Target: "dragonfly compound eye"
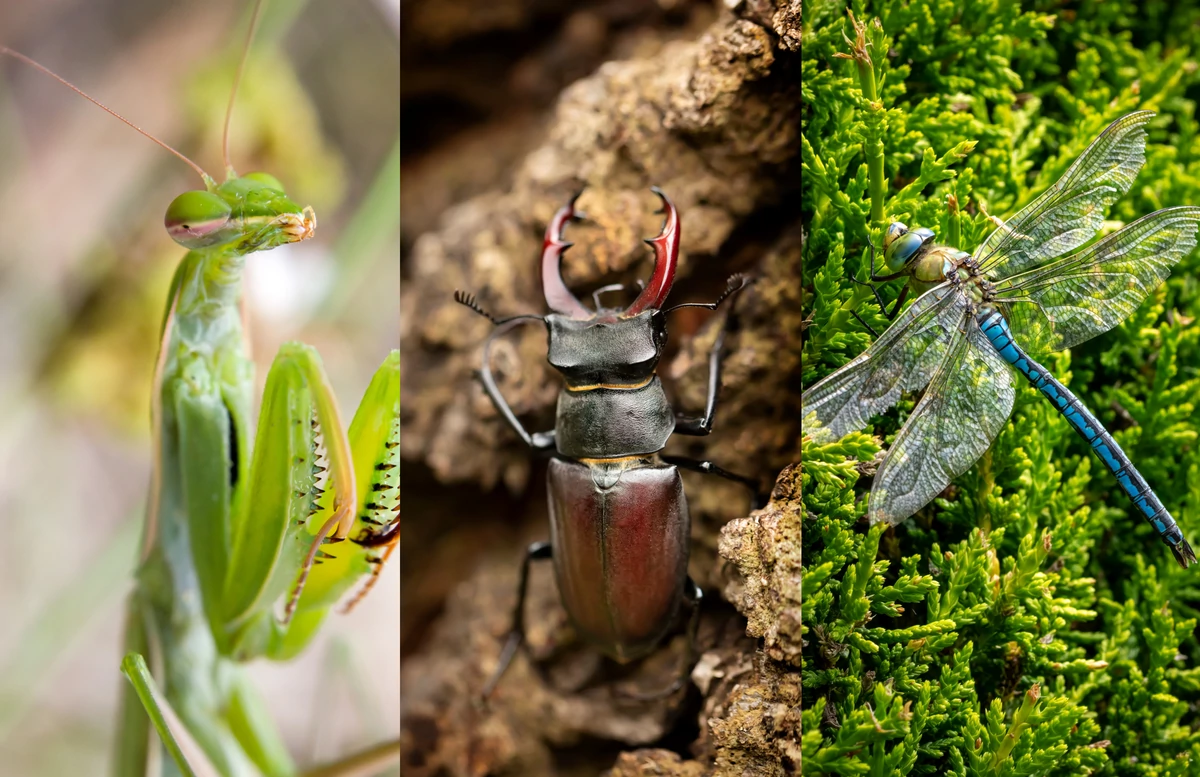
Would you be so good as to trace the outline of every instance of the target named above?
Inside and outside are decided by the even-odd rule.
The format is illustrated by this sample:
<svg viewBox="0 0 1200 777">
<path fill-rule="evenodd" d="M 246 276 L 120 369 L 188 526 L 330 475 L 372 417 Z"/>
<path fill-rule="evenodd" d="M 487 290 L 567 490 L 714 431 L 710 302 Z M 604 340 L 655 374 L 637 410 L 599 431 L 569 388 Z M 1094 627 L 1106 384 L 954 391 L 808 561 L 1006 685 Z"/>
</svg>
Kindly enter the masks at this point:
<svg viewBox="0 0 1200 777">
<path fill-rule="evenodd" d="M 901 224 L 893 222 L 885 238 L 885 263 L 891 272 L 899 272 L 907 264 L 913 260 L 921 248 L 933 240 L 935 234 L 927 228 L 919 228 L 909 231 Z M 905 229 L 902 233 L 893 228 L 898 227 Z"/>
<path fill-rule="evenodd" d="M 923 237 L 915 232 L 909 232 L 891 241 L 885 250 L 885 257 L 889 267 L 895 267 L 897 271 L 912 258 L 924 243 Z"/>
<path fill-rule="evenodd" d="M 904 223 L 898 222 L 892 222 L 888 227 L 884 240 L 884 245 L 885 251 L 898 238 L 908 233 L 908 228 Z"/>
<path fill-rule="evenodd" d="M 230 205 L 218 195 L 205 191 L 189 191 L 178 196 L 169 206 L 164 221 L 167 231 L 176 242 L 190 249 L 204 248 L 222 241 L 226 236 L 225 228 L 230 222 L 232 210 Z"/>
</svg>

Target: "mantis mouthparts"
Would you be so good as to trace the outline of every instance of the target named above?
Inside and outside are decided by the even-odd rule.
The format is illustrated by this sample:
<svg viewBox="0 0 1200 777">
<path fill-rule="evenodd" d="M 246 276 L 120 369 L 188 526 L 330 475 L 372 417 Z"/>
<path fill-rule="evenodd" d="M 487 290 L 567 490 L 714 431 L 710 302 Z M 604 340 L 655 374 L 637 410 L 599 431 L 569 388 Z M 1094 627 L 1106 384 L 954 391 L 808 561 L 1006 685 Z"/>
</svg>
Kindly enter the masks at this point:
<svg viewBox="0 0 1200 777">
<path fill-rule="evenodd" d="M 303 211 L 301 216 L 290 214 L 285 214 L 279 217 L 279 224 L 284 233 L 288 235 L 292 242 L 299 242 L 312 237 L 315 233 L 317 223 L 315 212 L 311 206 L 306 206 Z"/>
</svg>

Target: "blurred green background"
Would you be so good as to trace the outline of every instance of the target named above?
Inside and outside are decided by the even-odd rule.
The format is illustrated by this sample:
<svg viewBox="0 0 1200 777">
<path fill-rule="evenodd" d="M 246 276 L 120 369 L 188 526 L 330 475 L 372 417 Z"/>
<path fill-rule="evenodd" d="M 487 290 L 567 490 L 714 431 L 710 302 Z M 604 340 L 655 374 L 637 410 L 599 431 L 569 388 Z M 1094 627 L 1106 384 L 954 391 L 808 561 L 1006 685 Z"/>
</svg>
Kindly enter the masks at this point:
<svg viewBox="0 0 1200 777">
<path fill-rule="evenodd" d="M 162 229 L 162 216 L 173 196 L 200 183 L 186 165 L 45 76 L 11 59 L 0 62 L 0 512 L 0 775 L 104 774 L 113 733 L 124 595 L 129 590 L 150 470 L 148 407 L 158 330 L 171 273 L 183 253 Z M 399 0 L 270 0 L 233 115 L 232 160 L 239 171 L 268 170 L 282 181 L 293 198 L 316 209 L 320 226 L 315 239 L 250 258 L 246 284 L 260 385 L 279 343 L 298 338 L 319 348 L 347 421 L 380 360 L 398 343 L 399 231 Z M 0 42 L 30 55 L 222 178 L 221 127 L 251 4 L 242 0 L 43 0 L 0 4 Z M 291 665 L 254 664 L 252 670 L 298 763 L 310 765 L 395 734 L 399 727 L 399 573 L 393 563 L 368 598 L 350 615 L 333 619 L 316 645 Z"/>
</svg>

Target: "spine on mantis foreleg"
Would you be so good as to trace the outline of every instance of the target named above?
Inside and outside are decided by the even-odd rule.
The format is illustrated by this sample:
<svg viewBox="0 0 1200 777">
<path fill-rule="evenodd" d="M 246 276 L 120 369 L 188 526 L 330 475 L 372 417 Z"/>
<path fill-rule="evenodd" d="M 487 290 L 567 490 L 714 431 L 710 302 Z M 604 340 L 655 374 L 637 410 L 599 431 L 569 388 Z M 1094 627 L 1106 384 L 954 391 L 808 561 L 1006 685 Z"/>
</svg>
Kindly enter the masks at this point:
<svg viewBox="0 0 1200 777">
<path fill-rule="evenodd" d="M 344 608 L 349 611 L 368 593 L 399 541 L 400 481 L 399 454 L 400 432 L 400 358 L 397 350 L 392 352 L 375 374 L 367 389 L 348 430 L 349 445 L 352 452 L 359 511 L 350 533 L 350 542 L 326 548 L 319 564 L 315 564 L 307 576 L 307 582 L 297 599 L 294 618 L 298 621 L 324 615 L 347 589 L 345 581 L 361 574 L 360 557 L 371 573 Z"/>
</svg>

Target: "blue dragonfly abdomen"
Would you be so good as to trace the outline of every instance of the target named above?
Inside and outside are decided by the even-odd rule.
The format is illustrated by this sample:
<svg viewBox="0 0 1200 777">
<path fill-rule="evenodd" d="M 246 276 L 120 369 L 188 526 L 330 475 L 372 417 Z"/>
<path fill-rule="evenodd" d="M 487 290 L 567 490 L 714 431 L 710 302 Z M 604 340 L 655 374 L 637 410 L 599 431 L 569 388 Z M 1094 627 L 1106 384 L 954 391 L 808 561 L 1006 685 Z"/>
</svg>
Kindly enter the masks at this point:
<svg viewBox="0 0 1200 777">
<path fill-rule="evenodd" d="M 908 280 L 889 310 L 875 289 L 875 299 L 892 325 L 863 352 L 801 394 L 806 435 L 818 442 L 869 426 L 871 419 L 893 407 L 904 393 L 923 392 L 876 470 L 866 513 L 871 522 L 898 525 L 934 500 L 954 480 L 977 462 L 1009 419 L 1015 396 L 1014 366 L 1056 407 L 1089 444 L 1184 567 L 1196 560 L 1179 527 L 1112 437 L 1072 393 L 1026 354 L 1066 349 L 1106 332 L 1130 316 L 1198 242 L 1200 206 L 1181 206 L 1158 210 L 1093 241 L 1111 204 L 1129 190 L 1145 159 L 1146 127 L 1154 113 L 1142 110 L 1117 119 L 1089 145 L 1057 182 L 1007 220 L 990 219 L 997 226 L 971 253 L 937 244 L 933 230 L 891 222 L 883 239 L 885 275 L 875 273 L 875 245 L 871 244 L 871 281 Z M 910 291 L 921 296 L 901 311 Z"/>
<path fill-rule="evenodd" d="M 1113 474 L 1125 492 L 1170 548 L 1182 566 L 1196 562 L 1194 552 L 1166 508 L 1112 436 L 1090 410 L 1064 385 L 1045 368 L 1029 356 L 1014 340 L 1008 323 L 1001 312 L 991 305 L 984 305 L 977 314 L 976 319 L 983 334 L 1004 360 L 1015 367 L 1035 388 L 1051 401 L 1068 422 L 1089 444 L 1100 460 Z"/>
</svg>

